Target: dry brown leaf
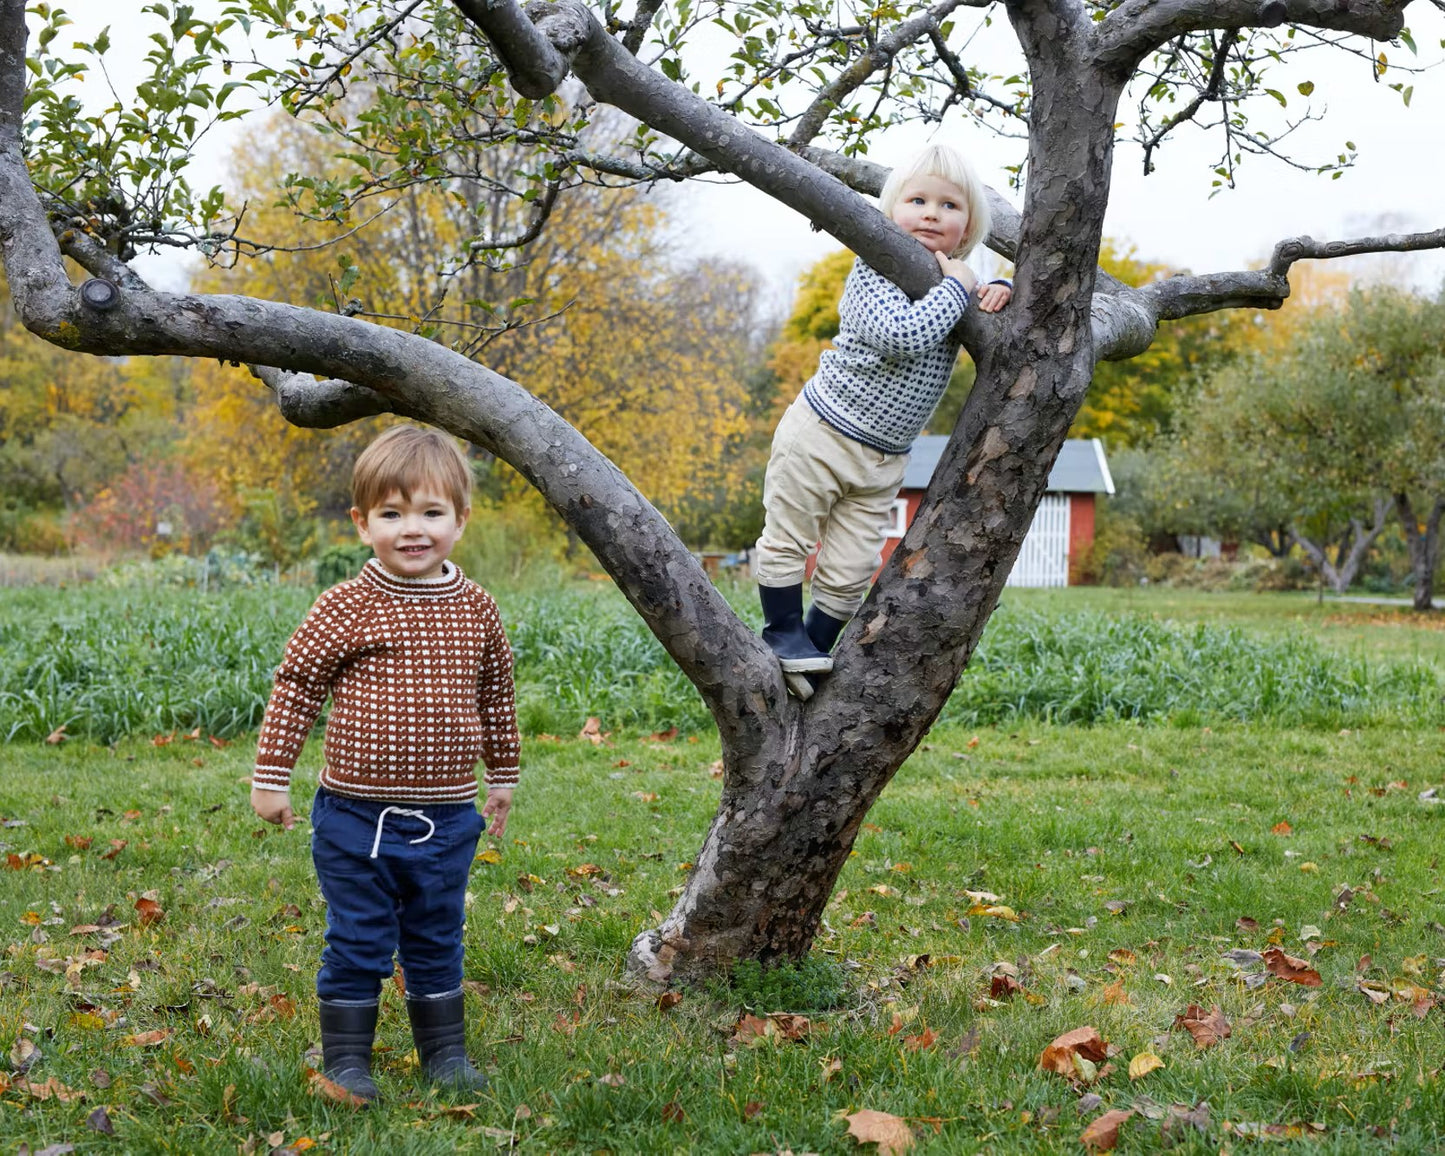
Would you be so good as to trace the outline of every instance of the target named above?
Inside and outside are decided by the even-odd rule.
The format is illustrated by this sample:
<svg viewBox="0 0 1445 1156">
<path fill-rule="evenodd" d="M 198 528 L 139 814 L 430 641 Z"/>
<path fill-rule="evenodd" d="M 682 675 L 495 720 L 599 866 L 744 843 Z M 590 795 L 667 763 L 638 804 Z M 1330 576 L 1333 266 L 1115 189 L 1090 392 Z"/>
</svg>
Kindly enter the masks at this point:
<svg viewBox="0 0 1445 1156">
<path fill-rule="evenodd" d="M 40 1083 L 22 1078 L 14 1079 L 10 1086 L 16 1091 L 27 1094 L 36 1099 L 46 1101 L 53 1097 L 60 1102 L 65 1103 L 84 1099 L 84 1092 L 71 1089 L 52 1076 L 44 1082 Z"/>
<path fill-rule="evenodd" d="M 356 1108 L 367 1107 L 368 1101 L 356 1095 L 318 1071 L 307 1067 L 307 1087 L 313 1094 L 345 1106 Z"/>
<path fill-rule="evenodd" d="M 598 1082 L 601 1084 L 612 1087 L 620 1087 L 626 1084 L 625 1077 L 617 1073 L 609 1073 L 599 1077 Z"/>
<path fill-rule="evenodd" d="M 1282 979 L 1308 987 L 1318 987 L 1323 983 L 1320 973 L 1314 969 L 1304 960 L 1290 956 L 1278 948 L 1270 948 L 1263 953 L 1264 964 L 1267 970 Z"/>
<path fill-rule="evenodd" d="M 1114 1109 L 1104 1113 L 1090 1122 L 1080 1137 L 1080 1142 L 1087 1148 L 1093 1151 L 1112 1151 L 1117 1143 L 1120 1126 L 1134 1114 L 1133 1110 Z"/>
<path fill-rule="evenodd" d="M 684 1121 L 686 1117 L 685 1110 L 675 1101 L 669 1101 L 662 1109 L 662 1117 L 664 1121 L 672 1123 L 679 1123 Z"/>
<path fill-rule="evenodd" d="M 906 1050 L 914 1051 L 925 1050 L 931 1047 L 937 1042 L 938 1036 L 929 1028 L 925 1025 L 923 1032 L 917 1035 L 905 1037 L 903 1042 Z"/>
<path fill-rule="evenodd" d="M 1289 823 L 1285 821 L 1281 821 L 1271 828 L 1271 833 L 1279 837 L 1289 837 L 1292 833 L 1292 829 Z"/>
<path fill-rule="evenodd" d="M 164 1042 L 172 1033 L 172 1029 L 167 1028 L 132 1034 L 124 1036 L 120 1042 L 122 1046 L 143 1047 L 154 1047 Z"/>
<path fill-rule="evenodd" d="M 904 1119 L 887 1113 L 865 1109 L 843 1116 L 848 1123 L 848 1133 L 860 1144 L 876 1143 L 879 1156 L 889 1156 L 906 1151 L 914 1145 L 914 1136 Z"/>
<path fill-rule="evenodd" d="M 593 716 L 587 719 L 578 737 L 589 741 L 598 746 L 602 745 L 604 741 L 610 732 L 605 733 L 600 730 L 600 718 Z"/>
<path fill-rule="evenodd" d="M 1224 1015 L 1220 1006 L 1216 1004 L 1207 1016 L 1197 1004 L 1190 1004 L 1186 1010 L 1175 1018 L 1174 1027 L 1182 1027 L 1189 1032 L 1194 1039 L 1197 1049 L 1202 1050 L 1220 1042 L 1231 1034 L 1231 1027 Z"/>
<path fill-rule="evenodd" d="M 1124 988 L 1122 979 L 1104 987 L 1102 994 L 1102 999 L 1105 1005 L 1127 1005 L 1132 1001 Z"/>
<path fill-rule="evenodd" d="M 683 997 L 680 992 L 672 991 L 662 993 L 657 1002 L 658 1010 L 665 1012 L 676 1006 L 682 1002 Z"/>
<path fill-rule="evenodd" d="M 164 920 L 165 914 L 159 903 L 152 899 L 142 897 L 136 901 L 134 906 L 139 915 L 141 925 L 146 926 Z"/>
</svg>

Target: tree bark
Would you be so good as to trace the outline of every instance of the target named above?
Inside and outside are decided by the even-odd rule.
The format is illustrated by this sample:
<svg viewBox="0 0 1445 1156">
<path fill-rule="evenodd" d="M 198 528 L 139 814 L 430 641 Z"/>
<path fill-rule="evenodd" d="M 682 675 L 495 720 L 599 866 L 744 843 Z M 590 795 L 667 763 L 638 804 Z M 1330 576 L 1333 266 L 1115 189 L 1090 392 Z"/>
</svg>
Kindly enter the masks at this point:
<svg viewBox="0 0 1445 1156">
<path fill-rule="evenodd" d="M 1440 561 L 1440 526 L 1442 515 L 1445 511 L 1445 498 L 1435 498 L 1424 523 L 1419 522 L 1412 500 L 1407 493 L 1397 493 L 1395 497 L 1395 504 L 1407 542 L 1413 577 L 1412 607 L 1420 612 L 1433 610 L 1434 577 Z"/>
</svg>

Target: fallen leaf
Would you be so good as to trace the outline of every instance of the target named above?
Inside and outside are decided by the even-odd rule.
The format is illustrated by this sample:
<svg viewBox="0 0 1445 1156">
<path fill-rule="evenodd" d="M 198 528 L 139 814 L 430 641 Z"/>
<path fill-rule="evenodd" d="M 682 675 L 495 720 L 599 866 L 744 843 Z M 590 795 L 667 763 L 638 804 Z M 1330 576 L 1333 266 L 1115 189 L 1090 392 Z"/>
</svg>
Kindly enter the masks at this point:
<svg viewBox="0 0 1445 1156">
<path fill-rule="evenodd" d="M 1176 1016 L 1173 1027 L 1182 1027 L 1189 1032 L 1194 1039 L 1197 1049 L 1202 1050 L 1220 1042 L 1231 1034 L 1231 1027 L 1224 1015 L 1220 1006 L 1216 1004 L 1207 1016 L 1197 1004 L 1190 1004 L 1184 1012 Z"/>
<path fill-rule="evenodd" d="M 917 1035 L 905 1037 L 903 1042 L 906 1050 L 913 1051 L 925 1050 L 937 1042 L 938 1037 L 932 1030 L 925 1025 L 923 1032 Z"/>
<path fill-rule="evenodd" d="M 680 992 L 672 991 L 662 993 L 657 1002 L 658 1010 L 665 1012 L 676 1006 L 682 1002 L 683 997 Z"/>
<path fill-rule="evenodd" d="M 475 861 L 487 864 L 496 864 L 502 862 L 502 856 L 500 852 L 494 848 L 488 848 L 475 856 Z"/>
<path fill-rule="evenodd" d="M 1092 1064 L 1102 1062 L 1107 1056 L 1107 1046 L 1094 1027 L 1085 1026 L 1060 1035 L 1041 1052 L 1039 1067 L 1073 1080 L 1078 1078 L 1078 1069 L 1075 1063 L 1076 1056 Z"/>
<path fill-rule="evenodd" d="M 40 1057 L 39 1049 L 30 1039 L 22 1037 L 16 1040 L 10 1051 L 10 1062 L 13 1070 L 23 1075 Z"/>
<path fill-rule="evenodd" d="M 354 1108 L 363 1108 L 368 1105 L 368 1101 L 358 1096 L 318 1071 L 306 1067 L 307 1088 L 315 1095 L 342 1105 Z"/>
<path fill-rule="evenodd" d="M 1271 827 L 1271 833 L 1279 837 L 1289 837 L 1292 833 L 1292 828 L 1288 822 L 1282 821 Z"/>
<path fill-rule="evenodd" d="M 1114 983 L 1108 985 L 1103 989 L 1102 996 L 1103 1002 L 1107 1005 L 1128 1005 L 1131 1001 L 1129 996 L 1124 990 L 1123 980 L 1119 980 Z"/>
<path fill-rule="evenodd" d="M 1112 1151 L 1117 1143 L 1120 1126 L 1135 1114 L 1133 1110 L 1114 1109 L 1104 1113 L 1092 1121 L 1080 1136 L 1080 1142 L 1087 1148 L 1094 1151 Z"/>
<path fill-rule="evenodd" d="M 66 733 L 66 724 L 62 724 L 47 735 L 45 743 L 51 745 L 57 745 L 64 742 L 69 736 Z"/>
<path fill-rule="evenodd" d="M 1319 972 L 1309 966 L 1306 961 L 1288 955 L 1278 948 L 1270 948 L 1264 952 L 1263 957 L 1266 969 L 1273 974 L 1288 981 L 1309 987 L 1321 987 L 1322 979 Z"/>
<path fill-rule="evenodd" d="M 91 1130 L 106 1135 L 113 1136 L 115 1132 L 113 1124 L 105 1107 L 101 1106 L 95 1109 L 87 1118 L 86 1123 Z"/>
<path fill-rule="evenodd" d="M 604 1085 L 614 1087 L 620 1087 L 626 1084 L 626 1079 L 620 1074 L 614 1073 L 610 1073 L 599 1077 L 598 1082 Z"/>
<path fill-rule="evenodd" d="M 607 735 L 600 731 L 600 719 L 594 716 L 588 718 L 578 736 L 589 741 L 598 746 L 602 745 Z"/>
<path fill-rule="evenodd" d="M 664 1121 L 672 1123 L 679 1123 L 684 1121 L 686 1117 L 685 1111 L 682 1108 L 676 1101 L 669 1101 L 662 1109 L 662 1117 Z"/>
<path fill-rule="evenodd" d="M 136 901 L 134 907 L 139 914 L 141 926 L 145 926 L 165 920 L 165 912 L 155 900 L 143 897 Z"/>
<path fill-rule="evenodd" d="M 1135 1056 L 1129 1063 L 1128 1072 L 1130 1080 L 1139 1080 L 1151 1072 L 1165 1066 L 1164 1062 L 1161 1057 L 1149 1051 L 1145 1051 Z"/>
<path fill-rule="evenodd" d="M 142 1047 L 154 1047 L 164 1042 L 172 1033 L 172 1029 L 167 1028 L 126 1035 L 120 1040 L 121 1046 Z"/>
<path fill-rule="evenodd" d="M 914 1145 L 914 1136 L 904 1119 L 884 1112 L 863 1109 L 843 1117 L 848 1123 L 848 1133 L 860 1144 L 876 1143 L 879 1156 L 888 1156 L 906 1151 Z"/>
</svg>

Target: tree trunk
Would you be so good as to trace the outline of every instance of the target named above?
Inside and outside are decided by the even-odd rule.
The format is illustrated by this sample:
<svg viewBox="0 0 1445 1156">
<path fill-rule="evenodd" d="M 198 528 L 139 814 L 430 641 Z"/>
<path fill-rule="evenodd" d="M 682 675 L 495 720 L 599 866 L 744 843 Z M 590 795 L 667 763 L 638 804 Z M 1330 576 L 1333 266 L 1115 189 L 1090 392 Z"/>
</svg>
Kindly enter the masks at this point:
<svg viewBox="0 0 1445 1156">
<path fill-rule="evenodd" d="M 719 810 L 678 903 L 660 927 L 635 938 L 630 964 L 656 981 L 683 978 L 737 958 L 799 959 L 809 950 L 836 881 L 868 809 L 938 716 L 981 636 L 1045 490 L 1047 477 L 1091 380 L 1094 361 L 1090 311 L 1112 151 L 1112 125 L 1118 93 L 1080 70 L 1076 29 L 1046 13 L 1013 14 L 1030 55 L 1036 90 L 1053 96 L 1035 105 L 1026 200 L 1013 301 L 1000 317 L 997 338 L 976 353 L 977 380 L 915 519 L 835 653 L 835 668 L 806 706 L 783 701 L 770 714 L 783 719 L 751 760 L 744 760 L 725 742 L 726 785 Z"/>
<path fill-rule="evenodd" d="M 1418 611 L 1429 611 L 1433 609 L 1434 576 L 1439 563 L 1440 551 L 1440 525 L 1442 513 L 1445 509 L 1445 498 L 1436 498 L 1424 523 L 1418 521 L 1413 504 L 1408 494 L 1399 492 L 1395 497 L 1395 503 L 1407 541 L 1413 576 L 1413 608 Z"/>
</svg>

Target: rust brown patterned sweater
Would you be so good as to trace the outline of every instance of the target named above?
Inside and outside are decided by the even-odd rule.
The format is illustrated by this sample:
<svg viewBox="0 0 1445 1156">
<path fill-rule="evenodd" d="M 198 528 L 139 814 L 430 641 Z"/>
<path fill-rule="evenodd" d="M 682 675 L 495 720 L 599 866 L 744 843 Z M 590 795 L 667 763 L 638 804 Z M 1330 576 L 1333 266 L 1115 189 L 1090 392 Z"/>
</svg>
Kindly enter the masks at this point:
<svg viewBox="0 0 1445 1156">
<path fill-rule="evenodd" d="M 253 786 L 284 793 L 304 743 L 329 694 L 333 706 L 326 727 L 321 785 L 339 795 L 418 804 L 471 802 L 477 796 L 476 763 L 484 761 L 488 788 L 512 788 L 518 783 L 519 736 L 516 723 L 512 656 L 494 600 L 449 561 L 438 579 L 407 579 L 392 574 L 372 558 L 358 577 L 325 591 L 287 644 L 259 735 Z"/>
</svg>

